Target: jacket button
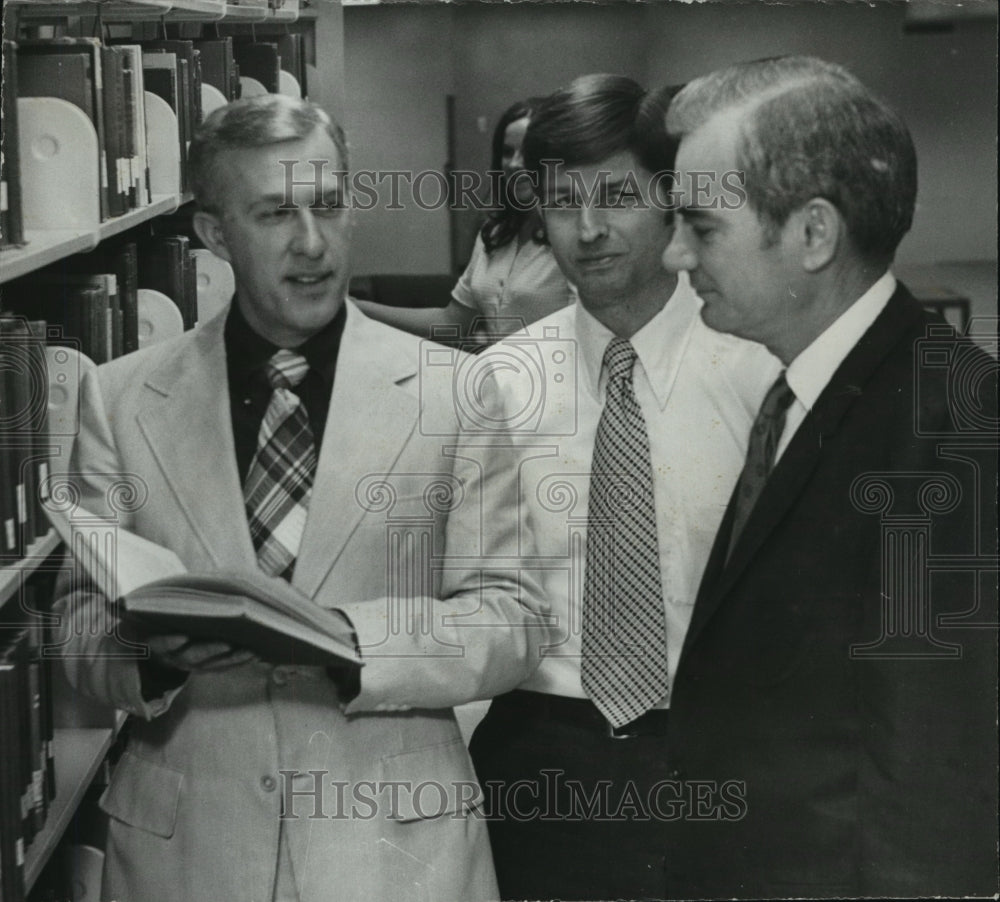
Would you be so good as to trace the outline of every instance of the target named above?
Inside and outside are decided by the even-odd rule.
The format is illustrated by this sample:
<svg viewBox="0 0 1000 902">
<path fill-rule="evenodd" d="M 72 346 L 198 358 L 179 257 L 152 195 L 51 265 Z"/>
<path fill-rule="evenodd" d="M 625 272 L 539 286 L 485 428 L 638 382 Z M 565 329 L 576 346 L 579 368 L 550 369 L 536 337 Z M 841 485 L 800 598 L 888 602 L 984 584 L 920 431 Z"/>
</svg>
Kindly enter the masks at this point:
<svg viewBox="0 0 1000 902">
<path fill-rule="evenodd" d="M 260 784 L 263 790 L 267 792 L 273 792 L 276 787 L 276 782 L 275 778 L 269 775 L 265 775 L 260 780 Z"/>
<path fill-rule="evenodd" d="M 680 769 L 675 767 L 671 769 L 668 775 L 669 779 L 676 781 L 680 781 L 684 779 L 684 774 Z"/>
</svg>

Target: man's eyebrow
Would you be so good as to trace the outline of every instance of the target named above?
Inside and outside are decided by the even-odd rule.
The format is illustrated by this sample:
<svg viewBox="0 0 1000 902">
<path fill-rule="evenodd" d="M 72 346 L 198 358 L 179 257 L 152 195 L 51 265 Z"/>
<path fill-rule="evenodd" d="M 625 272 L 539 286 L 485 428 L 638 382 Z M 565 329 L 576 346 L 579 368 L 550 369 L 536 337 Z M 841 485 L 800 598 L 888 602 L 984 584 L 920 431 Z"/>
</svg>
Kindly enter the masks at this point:
<svg viewBox="0 0 1000 902">
<path fill-rule="evenodd" d="M 261 195 L 253 198 L 251 202 L 251 206 L 280 204 L 289 200 L 285 192 L 276 192 L 271 194 Z"/>
<path fill-rule="evenodd" d="M 676 213 L 688 220 L 702 220 L 714 218 L 713 208 L 686 205 L 682 205 L 677 208 Z"/>
</svg>

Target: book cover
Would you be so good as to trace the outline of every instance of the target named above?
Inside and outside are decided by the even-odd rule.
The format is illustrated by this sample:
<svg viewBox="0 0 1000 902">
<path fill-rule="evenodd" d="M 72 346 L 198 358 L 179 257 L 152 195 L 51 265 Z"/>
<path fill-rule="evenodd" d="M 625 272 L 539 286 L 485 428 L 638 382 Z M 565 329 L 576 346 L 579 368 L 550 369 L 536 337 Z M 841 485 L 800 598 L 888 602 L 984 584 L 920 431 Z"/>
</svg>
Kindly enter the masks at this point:
<svg viewBox="0 0 1000 902">
<path fill-rule="evenodd" d="M 188 296 L 190 280 L 186 274 L 189 239 L 185 236 L 157 236 L 142 243 L 139 247 L 138 287 L 156 290 L 172 299 L 181 312 L 185 329 L 192 328 L 196 320 L 196 296 L 194 300 L 194 312 Z"/>
<path fill-rule="evenodd" d="M 17 511 L 17 460 L 13 446 L 14 435 L 13 421 L 9 413 L 10 403 L 5 374 L 0 370 L 0 565 L 8 565 L 21 557 L 21 551 L 18 541 L 19 533 Z"/>
<path fill-rule="evenodd" d="M 21 816 L 20 763 L 18 751 L 20 747 L 20 721 L 17 715 L 18 703 L 17 677 L 14 663 L 6 659 L 0 649 L 0 723 L 5 724 L 0 736 L 0 895 L 5 902 L 24 902 L 24 877 L 25 843 Z"/>
<path fill-rule="evenodd" d="M 142 64 L 142 47 L 137 44 L 121 44 L 116 45 L 123 55 L 123 68 L 126 86 L 126 106 L 131 113 L 129 146 L 132 152 L 131 169 L 137 206 L 147 206 L 150 202 L 147 142 L 145 119 L 145 88 Z"/>
<path fill-rule="evenodd" d="M 32 465 L 34 439 L 30 432 L 33 420 L 32 411 L 32 391 L 37 379 L 33 377 L 25 340 L 28 330 L 22 317 L 0 316 L 0 373 L 5 383 L 4 399 L 6 406 L 2 416 L 5 421 L 5 445 L 10 459 L 7 465 L 10 471 L 9 478 L 13 479 L 13 494 L 15 526 L 14 556 L 22 557 L 28 545 L 34 540 L 36 507 L 33 503 L 36 483 Z"/>
<path fill-rule="evenodd" d="M 19 135 L 17 109 L 17 98 L 19 94 L 17 72 L 17 44 L 11 41 L 3 41 L 2 106 L 2 122 L 0 126 L 0 247 L 24 244 L 22 196 L 19 150 Z"/>
<path fill-rule="evenodd" d="M 279 85 L 281 64 L 277 44 L 270 42 L 234 42 L 233 49 L 235 59 L 239 67 L 240 75 L 253 78 L 260 82 L 268 93 L 279 93 Z"/>
<path fill-rule="evenodd" d="M 288 33 L 276 37 L 281 68 L 294 76 L 299 85 L 302 98 L 308 97 L 306 77 L 306 67 L 304 41 L 304 36 L 299 33 Z"/>
<path fill-rule="evenodd" d="M 43 507 L 48 498 L 48 482 L 51 452 L 48 429 L 49 384 L 45 348 L 47 333 L 47 323 L 43 320 L 26 320 L 25 350 L 31 375 L 31 402 L 29 431 L 33 440 L 31 463 L 34 473 L 34 491 L 32 495 L 34 532 L 34 539 L 44 536 L 48 530 L 48 524 Z"/>
<path fill-rule="evenodd" d="M 80 107 L 88 116 L 94 125 L 98 140 L 98 173 L 101 187 L 100 200 L 100 215 L 102 220 L 109 218 L 109 183 L 104 114 L 101 57 L 101 44 L 99 39 L 62 37 L 44 41 L 25 41 L 19 46 L 18 61 L 19 92 L 21 97 L 50 96 L 62 98 Z"/>
<path fill-rule="evenodd" d="M 195 46 L 200 51 L 201 67 L 201 73 L 203 82 L 217 88 L 227 100 L 235 99 L 232 92 L 232 73 L 233 61 L 231 36 L 214 40 L 201 40 L 196 42 Z"/>
<path fill-rule="evenodd" d="M 181 191 L 186 189 L 186 179 L 187 133 L 184 110 L 185 106 L 181 96 L 180 67 L 175 53 L 159 52 L 148 53 L 144 51 L 142 55 L 142 65 L 145 90 L 157 95 L 167 102 L 177 117 L 178 121 L 178 136 L 181 165 Z"/>
<path fill-rule="evenodd" d="M 123 215 L 128 209 L 128 184 L 125 177 L 124 129 L 125 125 L 124 92 L 124 79 L 121 56 L 111 47 L 102 46 L 100 50 L 103 94 L 103 106 L 106 148 L 105 155 L 109 186 L 108 191 L 109 204 L 108 211 L 110 216 Z"/>
</svg>

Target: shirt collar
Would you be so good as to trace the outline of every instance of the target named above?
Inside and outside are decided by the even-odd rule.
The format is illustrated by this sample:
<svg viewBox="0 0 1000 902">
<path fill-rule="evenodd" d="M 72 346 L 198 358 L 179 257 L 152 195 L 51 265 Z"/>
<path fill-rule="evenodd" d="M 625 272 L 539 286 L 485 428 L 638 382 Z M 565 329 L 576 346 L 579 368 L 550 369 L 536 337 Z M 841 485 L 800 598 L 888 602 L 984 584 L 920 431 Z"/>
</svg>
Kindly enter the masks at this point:
<svg viewBox="0 0 1000 902">
<path fill-rule="evenodd" d="M 657 314 L 630 338 L 638 358 L 637 369 L 641 366 L 660 409 L 665 408 L 673 387 L 685 349 L 699 321 L 701 302 L 691 287 L 686 272 L 680 272 L 675 290 Z M 594 397 L 601 398 L 603 390 L 601 378 L 604 353 L 614 334 L 586 309 L 581 301 L 575 303 L 576 327 L 585 382 Z"/>
<path fill-rule="evenodd" d="M 252 378 L 279 348 L 253 330 L 246 320 L 234 298 L 225 325 L 225 343 L 227 358 L 227 368 L 231 385 L 239 384 Z M 312 336 L 296 350 L 305 357 L 311 369 L 317 371 L 327 385 L 332 385 L 340 342 L 346 320 L 346 303 L 334 318 L 319 332 Z"/>
<path fill-rule="evenodd" d="M 887 271 L 872 286 L 791 362 L 786 371 L 786 379 L 797 399 L 807 410 L 811 409 L 840 365 L 885 307 L 896 288 L 896 281 L 891 272 Z"/>
</svg>

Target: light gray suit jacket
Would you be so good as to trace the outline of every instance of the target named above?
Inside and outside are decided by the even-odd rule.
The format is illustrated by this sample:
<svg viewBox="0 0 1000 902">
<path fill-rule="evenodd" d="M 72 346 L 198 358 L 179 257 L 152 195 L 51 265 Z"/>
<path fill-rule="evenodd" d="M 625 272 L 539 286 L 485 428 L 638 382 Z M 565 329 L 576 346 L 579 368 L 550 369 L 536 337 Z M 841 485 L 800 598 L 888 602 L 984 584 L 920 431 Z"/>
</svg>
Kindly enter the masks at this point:
<svg viewBox="0 0 1000 902">
<path fill-rule="evenodd" d="M 333 682 L 319 669 L 251 663 L 224 672 L 192 674 L 183 686 L 149 701 L 143 699 L 137 662 L 122 653 L 113 606 L 93 593 L 68 590 L 58 604 L 68 624 L 63 662 L 71 682 L 83 693 L 134 715 L 128 746 L 101 803 L 111 818 L 104 897 L 121 902 L 270 902 L 282 822 L 301 900 L 466 900 L 496 897 L 496 888 L 474 775 L 450 706 L 510 690 L 531 674 L 545 636 L 536 582 L 521 568 L 528 542 L 520 524 L 516 469 L 504 437 L 460 430 L 448 364 L 458 353 L 434 346 L 436 367 L 418 379 L 421 341 L 368 319 L 349 302 L 328 419 L 293 585 L 319 605 L 344 610 L 356 627 L 364 659 L 360 695 L 342 709 Z M 256 570 L 235 458 L 223 338 L 225 313 L 188 334 L 100 367 L 81 391 L 81 427 L 69 469 L 84 508 L 117 515 L 123 527 L 174 550 L 191 571 Z"/>
</svg>

